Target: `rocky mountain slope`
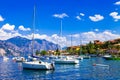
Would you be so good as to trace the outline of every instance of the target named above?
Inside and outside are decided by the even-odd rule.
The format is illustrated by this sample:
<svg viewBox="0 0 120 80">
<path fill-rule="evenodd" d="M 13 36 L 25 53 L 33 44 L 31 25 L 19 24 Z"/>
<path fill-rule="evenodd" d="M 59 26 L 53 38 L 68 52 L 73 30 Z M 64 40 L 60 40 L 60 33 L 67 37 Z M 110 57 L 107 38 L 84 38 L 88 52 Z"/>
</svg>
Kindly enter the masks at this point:
<svg viewBox="0 0 120 80">
<path fill-rule="evenodd" d="M 17 53 L 24 55 L 30 53 L 32 53 L 32 45 L 33 41 L 26 38 L 25 38 L 18 36 L 16 37 L 14 37 L 4 41 L 2 40 L 0 40 L 0 48 L 6 50 L 4 51 L 8 54 L 19 54 Z M 43 50 L 56 50 L 58 46 L 58 45 L 43 39 L 44 40 L 39 39 L 35 39 L 34 42 L 34 49 L 36 50 L 40 50 L 38 51 Z M 1 51 L 0 53 L 1 55 Z"/>
</svg>

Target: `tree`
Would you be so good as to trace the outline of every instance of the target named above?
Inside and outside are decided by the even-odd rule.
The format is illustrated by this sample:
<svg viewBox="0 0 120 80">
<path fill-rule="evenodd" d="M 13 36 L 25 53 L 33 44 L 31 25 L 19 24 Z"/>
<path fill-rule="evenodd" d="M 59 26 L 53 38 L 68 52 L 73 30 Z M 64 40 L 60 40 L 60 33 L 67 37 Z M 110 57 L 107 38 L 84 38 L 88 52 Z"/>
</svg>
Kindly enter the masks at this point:
<svg viewBox="0 0 120 80">
<path fill-rule="evenodd" d="M 114 47 L 118 50 L 120 50 L 120 46 L 118 45 Z"/>
<path fill-rule="evenodd" d="M 95 53 L 95 48 L 94 44 L 90 41 L 87 45 L 86 48 L 88 51 L 88 53 L 92 54 Z"/>
<path fill-rule="evenodd" d="M 39 53 L 42 55 L 47 55 L 47 51 L 43 50 Z"/>
<path fill-rule="evenodd" d="M 67 51 L 72 55 L 74 52 L 72 48 L 69 49 L 71 50 Z"/>
<path fill-rule="evenodd" d="M 88 49 L 87 51 L 86 47 L 83 47 L 81 52 L 80 55 L 83 54 L 88 53 Z"/>
<path fill-rule="evenodd" d="M 60 55 L 60 52 L 58 48 L 56 50 L 56 55 Z"/>
<path fill-rule="evenodd" d="M 105 48 L 110 49 L 110 48 L 112 44 L 108 41 L 107 41 L 103 44 L 103 48 Z"/>
<path fill-rule="evenodd" d="M 56 55 L 60 55 L 60 52 L 56 52 Z"/>
<path fill-rule="evenodd" d="M 40 51 L 36 50 L 36 55 L 40 55 Z"/>
</svg>

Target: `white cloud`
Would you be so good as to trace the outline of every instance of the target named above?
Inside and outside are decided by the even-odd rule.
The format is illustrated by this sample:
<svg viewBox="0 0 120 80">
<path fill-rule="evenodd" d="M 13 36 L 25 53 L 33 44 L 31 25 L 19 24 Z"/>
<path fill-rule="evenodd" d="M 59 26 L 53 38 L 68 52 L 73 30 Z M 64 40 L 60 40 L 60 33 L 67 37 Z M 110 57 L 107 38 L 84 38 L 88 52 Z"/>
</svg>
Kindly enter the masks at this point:
<svg viewBox="0 0 120 80">
<path fill-rule="evenodd" d="M 118 15 L 118 12 L 110 12 L 112 13 L 108 14 L 114 18 L 114 21 L 118 21 L 120 19 L 120 15 Z"/>
<path fill-rule="evenodd" d="M 32 29 L 28 28 L 25 28 L 22 24 L 20 27 L 19 25 L 19 30 L 26 31 L 30 31 Z"/>
<path fill-rule="evenodd" d="M 110 31 L 107 30 L 99 33 L 97 32 L 88 32 L 82 33 L 82 35 L 83 41 L 87 41 L 98 40 L 104 41 L 113 39 L 118 38 L 120 37 L 120 35 L 116 34 L 114 34 Z"/>
<path fill-rule="evenodd" d="M 98 30 L 100 29 L 95 29 L 96 32 L 100 31 Z"/>
<path fill-rule="evenodd" d="M 49 36 L 45 34 L 34 34 L 34 37 L 37 39 L 44 39 L 48 41 L 53 42 L 53 43 L 61 45 L 62 47 L 66 45 L 67 44 L 65 44 L 67 40 L 66 41 L 66 37 L 61 37 L 56 34 L 54 34 L 50 36 Z M 25 37 L 29 39 L 33 38 L 32 37 L 32 34 L 28 35 L 23 37 Z"/>
<path fill-rule="evenodd" d="M 11 25 L 7 23 L 8 24 L 3 25 L 1 29 L 3 30 L 7 30 L 11 31 L 14 30 L 15 26 L 16 25 Z"/>
<path fill-rule="evenodd" d="M 0 29 L 0 40 L 6 40 L 13 37 L 18 36 L 23 36 L 17 32 L 19 31 L 11 31 L 7 32 L 2 29 Z"/>
<path fill-rule="evenodd" d="M 118 34 L 114 34 L 110 31 L 106 30 L 102 32 L 93 32 L 95 31 L 84 32 L 80 34 L 72 34 L 72 38 L 73 36 L 72 41 L 72 45 L 76 45 L 89 43 L 91 40 L 93 42 L 95 40 L 105 41 L 114 39 L 119 38 L 120 38 L 120 35 Z M 66 42 L 68 42 L 67 45 L 67 46 L 71 46 L 71 40 L 70 39 L 71 35 L 67 36 L 70 38 L 66 40 L 68 41 Z"/>
<path fill-rule="evenodd" d="M 70 17 L 65 13 L 61 13 L 63 14 L 54 14 L 53 17 L 60 18 L 61 18 L 61 19 L 65 17 Z"/>
<path fill-rule="evenodd" d="M 120 5 L 120 1 L 118 1 L 113 4 L 117 5 Z"/>
<path fill-rule="evenodd" d="M 66 45 L 67 44 L 65 44 L 67 40 L 66 41 L 66 37 L 62 36 L 64 37 L 61 37 L 56 34 L 54 34 L 50 36 L 43 34 L 45 35 L 35 34 L 35 38 L 42 39 L 46 39 L 48 41 L 58 44 L 60 44 L 62 47 Z"/>
<path fill-rule="evenodd" d="M 98 14 L 93 15 L 95 16 L 89 16 L 89 18 L 90 20 L 95 22 L 100 21 L 104 19 L 104 17 Z"/>
<path fill-rule="evenodd" d="M 84 13 L 80 13 L 80 16 L 85 16 L 85 14 Z"/>
<path fill-rule="evenodd" d="M 4 19 L 0 14 L 0 21 L 4 21 Z"/>
<path fill-rule="evenodd" d="M 54 34 L 50 36 L 49 36 L 45 34 L 34 34 L 35 36 L 35 38 L 40 39 L 46 39 L 48 41 L 61 45 L 62 47 L 67 46 L 71 46 L 72 44 L 72 46 L 76 45 L 89 43 L 89 41 L 100 40 L 100 41 L 104 41 L 118 38 L 120 37 L 120 35 L 116 34 L 114 34 L 111 32 L 107 30 L 105 31 L 97 33 L 99 32 L 88 31 L 90 32 L 84 32 L 80 34 L 72 34 L 72 42 L 71 39 L 71 35 L 64 37 L 66 36 L 61 37 L 56 34 Z M 23 35 L 17 32 L 17 31 L 14 33 L 10 33 L 12 32 L 8 33 L 4 31 L 0 30 L 0 35 L 3 35 L 1 36 L 0 37 L 1 40 L 5 40 L 15 36 L 27 37 L 25 38 L 31 39 L 32 38 L 32 34 L 27 35 Z"/>
<path fill-rule="evenodd" d="M 82 13 L 81 13 L 77 16 L 76 15 L 76 19 L 81 20 L 83 19 L 81 17 L 86 15 Z"/>
<path fill-rule="evenodd" d="M 75 17 L 79 20 L 81 20 L 80 16 L 77 16 Z"/>
<path fill-rule="evenodd" d="M 106 30 L 102 32 L 97 32 L 100 30 L 96 29 L 95 30 L 97 31 L 82 32 L 84 33 L 78 34 L 74 34 L 66 36 L 61 37 L 61 36 L 56 35 L 58 34 L 54 34 L 49 36 L 45 34 L 37 34 L 39 33 L 34 34 L 35 38 L 40 39 L 46 39 L 48 41 L 61 45 L 63 47 L 65 46 L 78 45 L 82 43 L 83 44 L 89 43 L 87 42 L 97 40 L 104 41 L 113 39 L 120 38 L 120 35 L 118 34 L 113 33 L 110 31 Z M 11 29 L 4 27 L 2 27 L 0 30 L 0 40 L 4 40 L 17 36 L 26 37 L 24 38 L 32 39 L 32 34 L 24 35 L 19 33 L 18 31 L 14 30 L 14 27 L 11 28 L 13 29 L 9 28 Z M 6 29 L 9 30 L 11 31 L 5 31 Z M 71 35 L 72 37 L 72 42 L 71 39 Z M 6 24 L 10 26 L 12 25 Z M 6 25 L 2 25 L 4 26 Z"/>
</svg>

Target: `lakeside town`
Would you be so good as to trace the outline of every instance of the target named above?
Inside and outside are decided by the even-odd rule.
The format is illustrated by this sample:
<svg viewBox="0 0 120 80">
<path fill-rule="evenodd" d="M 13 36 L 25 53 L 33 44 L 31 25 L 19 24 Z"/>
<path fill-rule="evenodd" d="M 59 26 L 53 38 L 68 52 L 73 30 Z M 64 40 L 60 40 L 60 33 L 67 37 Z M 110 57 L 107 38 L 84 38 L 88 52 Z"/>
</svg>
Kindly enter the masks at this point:
<svg viewBox="0 0 120 80">
<path fill-rule="evenodd" d="M 73 46 L 65 47 L 65 48 L 61 50 L 59 46 L 59 48 L 56 48 L 56 50 L 36 50 L 35 53 L 37 56 L 53 55 L 89 55 L 98 56 L 102 56 L 107 54 L 112 55 L 119 57 L 120 55 L 120 40 L 119 38 L 117 39 L 105 41 L 96 40 L 92 41 L 91 41 L 88 43 L 83 45 Z M 16 52 L 11 50 L 13 49 L 10 50 L 12 51 L 11 54 L 7 53 L 4 48 L 4 47 L 0 49 L 0 54 L 3 55 L 9 55 L 7 54 L 15 56 L 16 55 L 23 55 L 23 53 L 14 53 Z M 28 55 L 28 53 L 25 54 Z M 8 52 L 10 52 L 9 50 Z"/>
<path fill-rule="evenodd" d="M 91 40 L 88 44 L 84 45 L 73 46 L 67 47 L 63 50 L 58 50 L 60 49 L 54 50 L 53 51 L 51 50 L 47 51 L 49 52 L 45 51 L 44 51 L 40 53 L 41 52 L 37 50 L 36 54 L 38 55 L 42 54 L 40 55 L 61 55 L 59 54 L 68 55 L 87 55 L 92 54 L 98 56 L 102 56 L 106 54 L 114 55 L 119 56 L 120 56 L 120 39 L 119 38 L 117 39 L 112 40 L 101 42 L 103 41 L 98 40 L 94 40 L 94 42 L 91 42 Z"/>
</svg>

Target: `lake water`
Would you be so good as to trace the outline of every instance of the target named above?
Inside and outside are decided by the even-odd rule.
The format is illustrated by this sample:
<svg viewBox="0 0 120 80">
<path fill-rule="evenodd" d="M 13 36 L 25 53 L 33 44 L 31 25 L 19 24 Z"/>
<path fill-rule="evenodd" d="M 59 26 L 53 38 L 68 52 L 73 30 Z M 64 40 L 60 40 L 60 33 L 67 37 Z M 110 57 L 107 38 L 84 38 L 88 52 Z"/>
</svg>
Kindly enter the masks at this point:
<svg viewBox="0 0 120 80">
<path fill-rule="evenodd" d="M 2 60 L 2 57 L 0 57 L 0 80 L 120 80 L 120 61 L 106 60 L 105 60 L 102 58 L 96 57 L 89 59 L 85 59 L 81 61 L 79 65 L 78 64 L 76 65 L 69 65 L 55 64 L 55 68 L 54 72 L 53 70 L 23 70 L 22 68 L 22 64 L 20 63 L 13 62 L 12 59 L 10 59 L 7 61 L 6 62 Z M 100 65 L 93 66 L 94 63 L 108 65 L 110 66 L 98 66 Z"/>
</svg>

